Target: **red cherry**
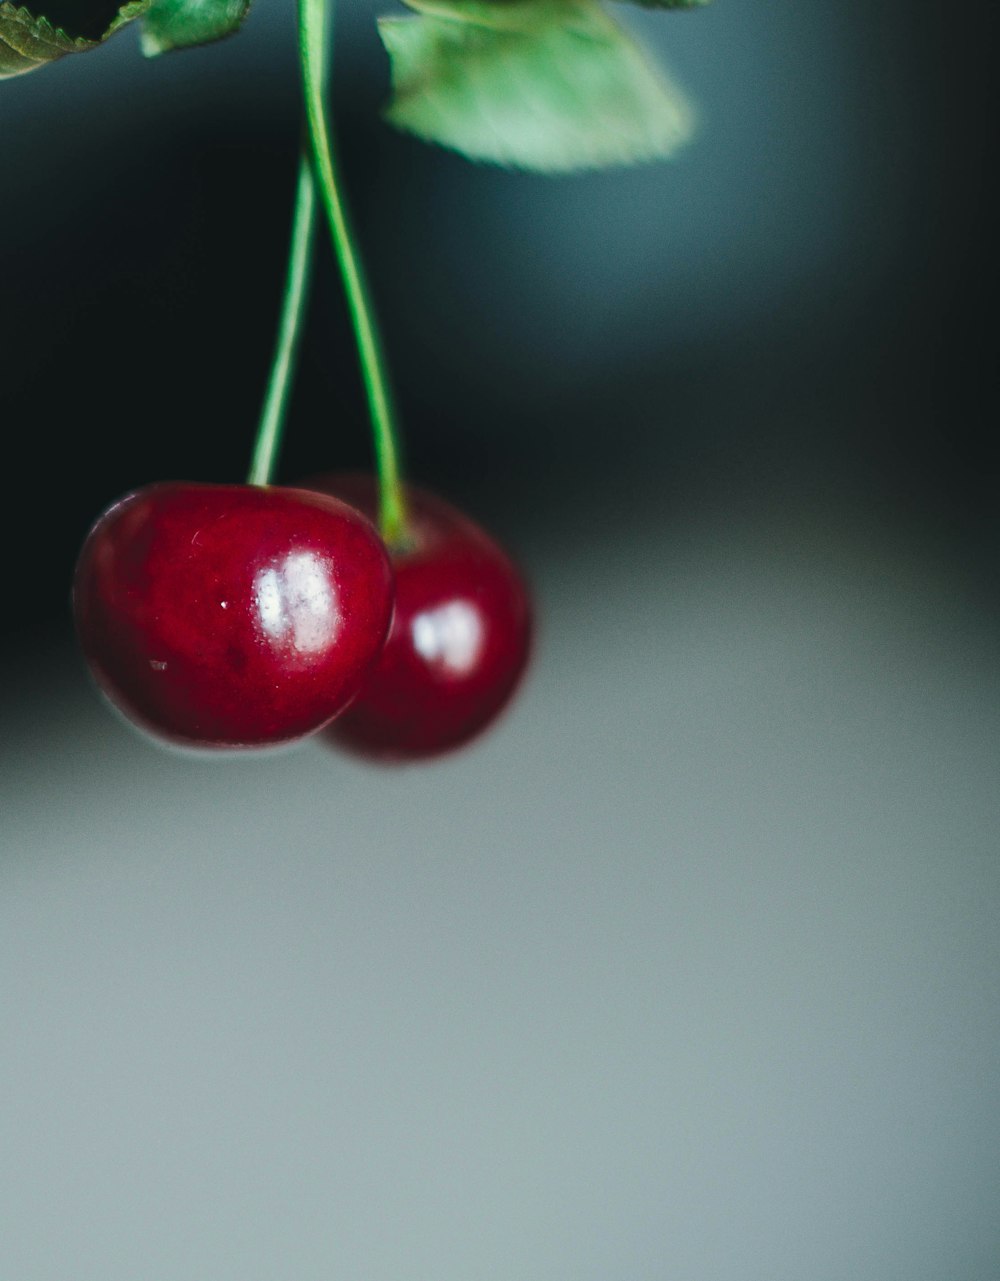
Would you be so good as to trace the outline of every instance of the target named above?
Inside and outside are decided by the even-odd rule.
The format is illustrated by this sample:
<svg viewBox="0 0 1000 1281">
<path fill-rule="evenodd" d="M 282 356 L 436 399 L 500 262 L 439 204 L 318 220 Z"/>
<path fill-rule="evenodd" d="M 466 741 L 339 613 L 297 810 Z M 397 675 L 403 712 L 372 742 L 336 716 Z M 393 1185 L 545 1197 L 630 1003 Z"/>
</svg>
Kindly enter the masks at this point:
<svg viewBox="0 0 1000 1281">
<path fill-rule="evenodd" d="M 523 580 L 504 551 L 477 525 L 442 500 L 416 488 L 407 487 L 408 540 L 404 549 L 390 550 L 396 581 L 396 602 L 393 623 L 382 654 L 358 697 L 328 731 L 338 745 L 370 757 L 420 758 L 435 755 L 468 742 L 494 719 L 513 693 L 528 659 L 531 625 L 530 603 Z M 307 482 L 310 487 L 343 499 L 374 519 L 377 508 L 377 487 L 372 477 L 331 475 Z"/>
<path fill-rule="evenodd" d="M 81 646 L 100 687 L 125 715 L 146 730 L 176 743 L 201 746 L 260 746 L 287 742 L 324 726 L 354 696 L 381 650 L 392 613 L 392 574 L 386 551 L 373 526 L 355 510 L 331 498 L 292 489 L 165 482 L 136 491 L 109 508 L 96 523 L 81 551 L 74 582 L 74 607 Z"/>
</svg>

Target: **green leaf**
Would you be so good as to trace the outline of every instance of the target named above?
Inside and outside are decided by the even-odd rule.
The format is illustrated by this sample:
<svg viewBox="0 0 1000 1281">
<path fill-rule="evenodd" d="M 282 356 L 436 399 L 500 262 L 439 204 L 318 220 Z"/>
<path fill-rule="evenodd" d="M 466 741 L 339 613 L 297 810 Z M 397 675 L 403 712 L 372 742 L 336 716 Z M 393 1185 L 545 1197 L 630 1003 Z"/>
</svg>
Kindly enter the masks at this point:
<svg viewBox="0 0 1000 1281">
<path fill-rule="evenodd" d="M 455 149 L 471 159 L 553 174 L 668 157 L 692 135 L 694 113 L 682 93 L 650 62 L 644 52 L 591 0 L 406 0 L 421 17 L 380 19 L 379 30 L 391 60 L 393 97 L 384 114 L 391 123 L 422 138 Z"/>
<path fill-rule="evenodd" d="M 106 27 L 101 23 L 92 35 L 86 22 L 83 31 L 72 34 L 67 31 L 65 20 L 52 21 L 49 16 L 33 13 L 6 0 L 0 2 L 0 79 L 23 74 L 69 53 L 86 52 L 97 47 L 127 23 L 141 16 L 148 8 L 152 0 L 130 0 L 115 9 L 111 6 L 105 10 L 105 16 L 111 15 L 111 21 Z M 73 6 L 57 4 L 43 6 L 50 10 L 52 17 Z"/>
<path fill-rule="evenodd" d="M 141 42 L 143 51 L 147 56 L 153 56 L 170 50 L 208 43 L 236 32 L 246 17 L 250 6 L 250 0 L 153 0 L 142 26 Z"/>
</svg>

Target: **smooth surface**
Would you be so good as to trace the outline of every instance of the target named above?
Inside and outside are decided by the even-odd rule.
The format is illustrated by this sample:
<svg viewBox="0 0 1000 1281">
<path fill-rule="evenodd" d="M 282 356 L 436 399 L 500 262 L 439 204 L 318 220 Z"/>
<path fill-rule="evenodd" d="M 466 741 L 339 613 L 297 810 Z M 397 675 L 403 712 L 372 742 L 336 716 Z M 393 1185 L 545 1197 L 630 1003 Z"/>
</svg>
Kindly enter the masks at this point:
<svg viewBox="0 0 1000 1281">
<path fill-rule="evenodd" d="M 1000 1248 L 1000 1012 L 1000 683 L 995 629 L 967 573 L 934 542 L 852 507 L 831 513 L 815 497 L 749 521 L 732 495 L 694 522 L 610 479 L 592 499 L 519 544 L 544 612 L 537 657 L 511 715 L 475 748 L 428 766 L 376 771 L 312 741 L 280 756 L 196 760 L 159 750 L 108 716 L 76 665 L 41 656 L 20 662 L 0 747 L 0 1277 L 27 1281 L 995 1281 Z"/>
<path fill-rule="evenodd" d="M 378 653 L 387 631 L 392 604 L 391 573 L 385 551 L 372 526 L 344 503 L 292 490 L 176 483 L 149 486 L 116 503 L 95 525 L 80 555 L 74 586 L 74 608 L 81 647 L 100 686 L 117 707 L 144 729 L 180 743 L 210 746 L 252 746 L 282 743 L 317 729 L 336 715 L 356 692 Z"/>
<path fill-rule="evenodd" d="M 391 552 L 396 585 L 395 615 L 385 647 L 359 695 L 328 732 L 339 745 L 372 757 L 419 758 L 433 756 L 466 744 L 492 724 L 513 695 L 528 660 L 531 636 L 531 609 L 525 581 L 505 551 L 475 523 L 441 498 L 413 486 L 407 488 L 408 546 Z M 372 477 L 330 475 L 307 482 L 309 486 L 346 500 L 374 520 L 377 516 L 377 490 Z"/>
</svg>

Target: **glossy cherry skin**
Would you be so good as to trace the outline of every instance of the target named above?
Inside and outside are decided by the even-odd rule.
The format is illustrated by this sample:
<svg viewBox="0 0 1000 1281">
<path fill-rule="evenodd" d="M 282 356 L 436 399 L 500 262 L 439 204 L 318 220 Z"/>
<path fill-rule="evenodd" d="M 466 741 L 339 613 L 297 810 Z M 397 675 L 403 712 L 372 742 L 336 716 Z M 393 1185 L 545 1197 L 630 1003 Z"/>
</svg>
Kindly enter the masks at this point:
<svg viewBox="0 0 1000 1281">
<path fill-rule="evenodd" d="M 284 743 L 323 727 L 353 698 L 380 653 L 392 617 L 392 572 L 385 548 L 369 521 L 345 504 L 315 493 L 281 488 L 165 482 L 136 491 L 107 509 L 89 534 L 78 560 L 72 598 L 81 648 L 101 689 L 130 720 L 163 739 L 195 747 L 254 747 Z"/>
<path fill-rule="evenodd" d="M 524 581 L 508 556 L 480 527 L 442 500 L 412 486 L 406 489 L 408 525 L 407 546 L 390 551 L 396 582 L 396 602 L 393 623 L 383 652 L 357 698 L 327 732 L 337 744 L 363 756 L 406 760 L 433 756 L 467 743 L 492 722 L 513 694 L 528 661 L 531 633 L 531 607 Z M 374 519 L 377 511 L 377 487 L 372 477 L 332 475 L 309 480 L 308 486 L 344 499 Z"/>
</svg>

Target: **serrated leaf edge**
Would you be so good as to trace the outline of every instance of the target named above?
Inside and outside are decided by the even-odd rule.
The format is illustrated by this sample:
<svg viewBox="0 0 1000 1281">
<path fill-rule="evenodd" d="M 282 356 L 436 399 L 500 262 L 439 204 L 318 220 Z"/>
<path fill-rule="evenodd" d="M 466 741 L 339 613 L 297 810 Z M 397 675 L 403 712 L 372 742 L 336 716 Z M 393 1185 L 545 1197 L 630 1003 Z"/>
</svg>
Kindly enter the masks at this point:
<svg viewBox="0 0 1000 1281">
<path fill-rule="evenodd" d="M 9 0 L 1 0 L 0 13 L 28 29 L 28 34 L 39 40 L 56 44 L 60 41 L 73 48 L 65 51 L 88 50 L 102 43 L 124 26 L 144 14 L 153 0 L 132 0 L 121 7 L 109 26 L 99 38 L 92 40 L 85 37 L 71 36 L 61 28 L 56 27 L 44 16 L 35 17 L 26 6 L 17 6 Z"/>
<path fill-rule="evenodd" d="M 5 18 L 24 28 L 27 36 L 34 41 L 55 46 L 61 53 L 89 49 L 100 42 L 81 37 L 71 37 L 63 30 L 52 25 L 46 17 L 35 17 L 26 7 L 15 5 L 6 0 L 0 3 L 0 16 Z M 33 57 L 26 49 L 13 46 L 5 38 L 5 43 L 16 52 L 25 57 Z"/>
<path fill-rule="evenodd" d="M 28 72 L 68 54 L 92 51 L 125 25 L 139 17 L 148 9 L 153 0 L 133 0 L 121 8 L 105 32 L 96 40 L 70 35 L 61 28 L 54 26 L 47 17 L 34 15 L 24 6 L 18 6 L 6 0 L 0 1 L 0 16 L 25 30 L 26 43 L 22 46 L 12 43 L 8 35 L 3 41 L 14 53 L 27 60 L 27 65 L 15 71 L 5 73 L 1 78 L 8 78 Z M 37 57 L 31 48 L 32 44 L 53 50 L 51 57 Z"/>
</svg>

